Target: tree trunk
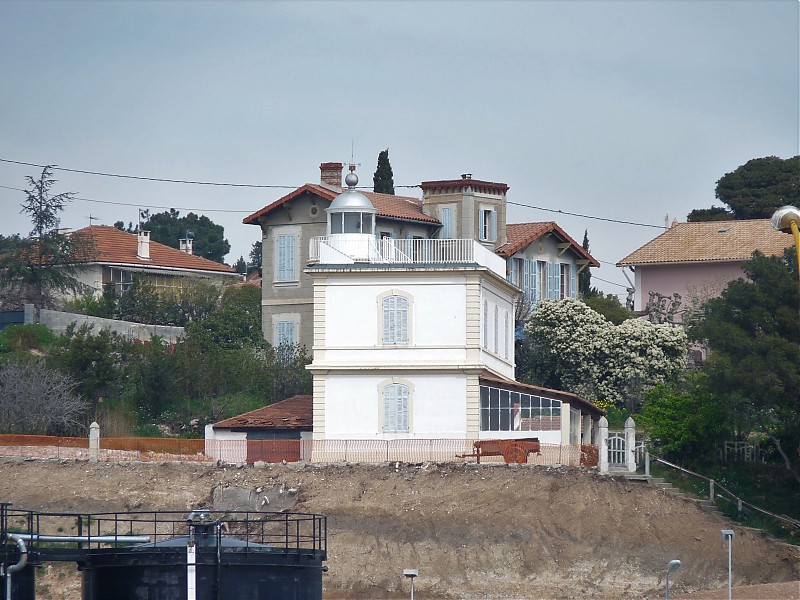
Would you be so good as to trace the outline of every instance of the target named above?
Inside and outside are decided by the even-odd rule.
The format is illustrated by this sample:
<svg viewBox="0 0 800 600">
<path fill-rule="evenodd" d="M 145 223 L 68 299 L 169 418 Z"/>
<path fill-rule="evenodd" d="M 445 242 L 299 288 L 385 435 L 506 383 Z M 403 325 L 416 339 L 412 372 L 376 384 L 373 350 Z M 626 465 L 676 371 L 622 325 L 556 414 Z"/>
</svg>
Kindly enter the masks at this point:
<svg viewBox="0 0 800 600">
<path fill-rule="evenodd" d="M 769 438 L 773 443 L 781 456 L 784 460 L 785 466 L 787 470 L 791 473 L 796 480 L 800 483 L 800 475 L 793 467 L 790 460 L 782 448 L 780 441 L 774 436 L 769 436 Z"/>
</svg>

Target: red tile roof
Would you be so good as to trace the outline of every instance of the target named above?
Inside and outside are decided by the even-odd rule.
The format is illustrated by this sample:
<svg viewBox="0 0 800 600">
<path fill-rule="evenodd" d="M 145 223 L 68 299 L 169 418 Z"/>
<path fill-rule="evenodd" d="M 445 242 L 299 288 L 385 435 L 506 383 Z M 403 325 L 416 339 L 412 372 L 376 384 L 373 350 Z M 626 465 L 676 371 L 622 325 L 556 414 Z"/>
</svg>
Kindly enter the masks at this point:
<svg viewBox="0 0 800 600">
<path fill-rule="evenodd" d="M 744 261 L 749 260 L 756 249 L 766 255 L 782 255 L 785 249 L 793 245 L 792 236 L 773 230 L 769 219 L 745 220 L 676 223 L 663 233 L 618 262 L 617 266 L 684 263 Z"/>
<path fill-rule="evenodd" d="M 507 224 L 507 243 L 497 249 L 496 253 L 509 257 L 528 246 L 533 242 L 547 234 L 551 233 L 565 242 L 571 244 L 574 251 L 593 266 L 599 267 L 600 263 L 588 253 L 555 222 L 535 222 L 531 223 L 525 223 Z"/>
<path fill-rule="evenodd" d="M 92 237 L 96 254 L 89 262 L 105 264 L 121 264 L 155 268 L 162 267 L 177 269 L 223 273 L 235 275 L 235 269 L 219 263 L 187 253 L 151 240 L 149 244 L 150 260 L 137 257 L 138 247 L 138 238 L 137 234 L 125 232 L 110 226 L 92 226 L 78 230 L 76 233 Z"/>
<path fill-rule="evenodd" d="M 405 219 L 435 224 L 439 224 L 439 220 L 422 213 L 422 201 L 418 198 L 377 193 L 359 190 L 366 196 L 377 210 L 377 215 L 383 217 Z M 292 200 L 307 192 L 315 195 L 330 202 L 340 193 L 320 184 L 306 184 L 299 188 L 243 219 L 244 224 L 259 225 L 259 217 L 269 213 L 283 204 Z"/>
<path fill-rule="evenodd" d="M 215 424 L 214 428 L 257 429 L 267 428 L 274 429 L 311 430 L 313 425 L 313 408 L 312 395 L 297 395 L 284 400 L 222 421 Z"/>
</svg>

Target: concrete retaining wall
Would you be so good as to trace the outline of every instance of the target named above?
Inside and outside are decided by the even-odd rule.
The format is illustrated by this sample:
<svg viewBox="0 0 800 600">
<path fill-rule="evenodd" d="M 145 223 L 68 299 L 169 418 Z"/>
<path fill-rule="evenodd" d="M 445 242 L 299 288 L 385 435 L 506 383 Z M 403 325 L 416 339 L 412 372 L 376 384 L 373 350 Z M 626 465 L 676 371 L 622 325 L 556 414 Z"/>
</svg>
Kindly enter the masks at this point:
<svg viewBox="0 0 800 600">
<path fill-rule="evenodd" d="M 177 342 L 184 335 L 184 328 L 176 326 L 165 326 L 145 324 L 103 318 L 46 309 L 42 309 L 40 313 L 39 322 L 47 326 L 57 334 L 63 334 L 71 323 L 76 323 L 77 328 L 86 323 L 93 325 L 95 330 L 107 329 L 117 333 L 129 339 L 149 340 L 155 335 L 170 343 Z M 32 305 L 25 305 L 25 324 L 35 323 L 35 311 Z"/>
</svg>

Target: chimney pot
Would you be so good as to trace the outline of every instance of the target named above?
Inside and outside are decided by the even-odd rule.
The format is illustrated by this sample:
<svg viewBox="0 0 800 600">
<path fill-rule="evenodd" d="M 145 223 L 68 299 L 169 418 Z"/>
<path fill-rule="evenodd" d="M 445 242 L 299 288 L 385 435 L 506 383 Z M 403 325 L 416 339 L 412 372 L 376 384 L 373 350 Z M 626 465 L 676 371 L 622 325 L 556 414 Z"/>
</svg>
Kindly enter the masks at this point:
<svg viewBox="0 0 800 600">
<path fill-rule="evenodd" d="M 145 259 L 150 259 L 149 245 L 150 239 L 150 231 L 139 231 L 137 235 L 138 239 L 138 247 L 137 254 L 138 258 Z"/>
<path fill-rule="evenodd" d="M 465 173 L 461 175 L 462 179 L 468 180 L 466 179 L 472 179 L 472 174 L 470 173 Z"/>
<path fill-rule="evenodd" d="M 320 173 L 321 171 L 320 180 L 321 184 L 332 186 L 338 188 L 342 188 L 342 177 L 343 163 L 339 162 L 326 162 L 320 164 Z"/>
</svg>

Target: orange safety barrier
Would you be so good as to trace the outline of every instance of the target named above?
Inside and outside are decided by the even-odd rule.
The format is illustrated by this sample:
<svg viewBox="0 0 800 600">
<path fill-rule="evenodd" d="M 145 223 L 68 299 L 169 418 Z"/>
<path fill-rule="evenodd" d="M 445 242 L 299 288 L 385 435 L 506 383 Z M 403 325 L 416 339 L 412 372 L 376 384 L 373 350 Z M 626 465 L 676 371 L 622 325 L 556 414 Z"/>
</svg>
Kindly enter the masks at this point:
<svg viewBox="0 0 800 600">
<path fill-rule="evenodd" d="M 66 437 L 56 436 L 34 435 L 0 434 L 0 446 L 49 446 L 69 448 L 88 448 L 88 437 Z"/>
</svg>

